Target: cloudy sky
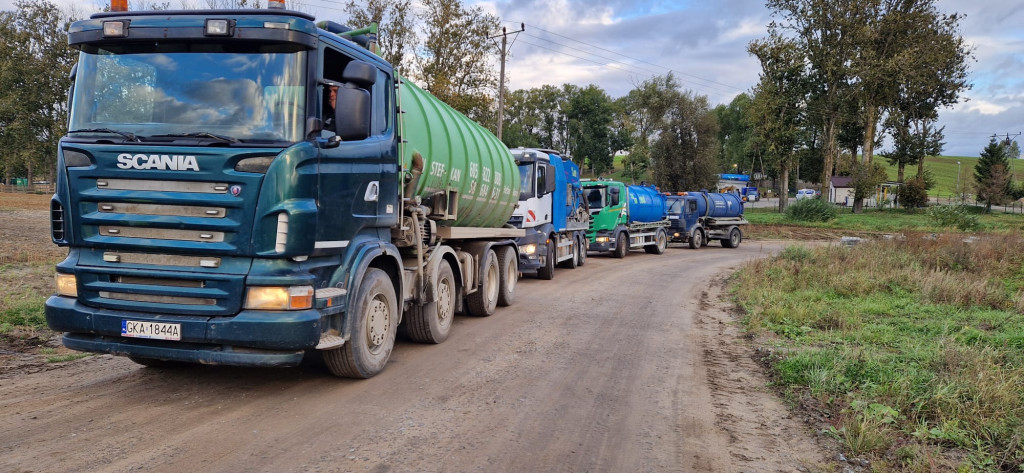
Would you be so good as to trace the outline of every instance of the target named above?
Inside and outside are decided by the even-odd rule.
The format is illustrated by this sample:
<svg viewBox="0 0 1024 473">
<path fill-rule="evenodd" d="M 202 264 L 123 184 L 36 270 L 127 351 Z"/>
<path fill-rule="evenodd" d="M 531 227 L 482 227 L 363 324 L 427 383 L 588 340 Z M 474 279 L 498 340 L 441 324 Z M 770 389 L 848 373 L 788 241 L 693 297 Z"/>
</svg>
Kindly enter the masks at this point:
<svg viewBox="0 0 1024 473">
<path fill-rule="evenodd" d="M 463 0 L 497 14 L 509 30 L 515 30 L 524 22 L 526 31 L 516 36 L 507 68 L 511 89 L 573 83 L 578 85 L 597 84 L 614 97 L 622 96 L 643 80 L 672 71 L 685 87 L 710 98 L 712 104 L 727 103 L 736 95 L 749 90 L 758 81 L 759 63 L 745 52 L 748 42 L 766 36 L 766 25 L 773 19 L 761 0 Z M 961 32 L 974 49 L 970 77 L 973 87 L 955 107 L 941 111 L 940 124 L 945 126 L 945 155 L 977 156 L 993 134 L 1013 137 L 1024 130 L 1024 2 L 1019 0 L 937 0 L 940 10 L 965 14 Z M 319 19 L 345 19 L 338 2 L 327 0 L 293 0 Z M 13 0 L 0 0 L 0 10 L 12 9 Z M 1023 134 L 1017 140 L 1024 144 Z"/>
</svg>

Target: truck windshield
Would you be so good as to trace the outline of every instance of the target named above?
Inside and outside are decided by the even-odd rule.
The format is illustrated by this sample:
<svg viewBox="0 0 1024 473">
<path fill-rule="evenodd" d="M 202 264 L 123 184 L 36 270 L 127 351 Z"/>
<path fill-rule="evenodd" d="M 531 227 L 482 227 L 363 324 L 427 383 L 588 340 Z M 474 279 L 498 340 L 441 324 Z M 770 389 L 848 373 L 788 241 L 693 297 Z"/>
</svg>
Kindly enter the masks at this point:
<svg viewBox="0 0 1024 473">
<path fill-rule="evenodd" d="M 535 180 L 534 163 L 526 163 L 518 165 L 520 180 L 520 184 L 521 192 L 519 200 L 526 200 L 535 197 L 534 186 Z"/>
<path fill-rule="evenodd" d="M 303 140 L 305 97 L 305 53 L 292 46 L 251 46 L 179 43 L 168 42 L 155 45 L 84 47 L 80 55 L 69 120 L 69 130 L 85 130 L 85 134 L 99 130 L 133 134 L 143 141 L 156 135 L 197 136 L 212 134 L 241 141 L 274 142 L 294 142 Z"/>
<path fill-rule="evenodd" d="M 667 212 L 674 215 L 682 213 L 682 205 L 684 201 L 683 199 L 670 199 L 668 208 Z"/>
<path fill-rule="evenodd" d="M 586 196 L 588 203 L 589 209 L 602 209 L 604 206 L 604 199 L 605 187 L 591 187 L 585 190 Z"/>
</svg>

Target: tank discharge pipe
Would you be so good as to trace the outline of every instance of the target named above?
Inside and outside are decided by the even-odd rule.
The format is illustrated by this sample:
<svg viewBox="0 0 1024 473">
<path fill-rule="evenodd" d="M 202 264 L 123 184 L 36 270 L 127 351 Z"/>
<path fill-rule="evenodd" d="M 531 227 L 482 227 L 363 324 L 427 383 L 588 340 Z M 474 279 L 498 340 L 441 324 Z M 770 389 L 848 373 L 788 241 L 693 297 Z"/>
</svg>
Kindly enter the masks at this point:
<svg viewBox="0 0 1024 473">
<path fill-rule="evenodd" d="M 424 161 L 422 156 L 419 152 L 415 152 L 412 156 L 412 160 L 410 172 L 410 177 L 404 189 L 404 195 L 410 198 L 415 194 L 415 190 L 423 170 L 424 165 Z"/>
</svg>

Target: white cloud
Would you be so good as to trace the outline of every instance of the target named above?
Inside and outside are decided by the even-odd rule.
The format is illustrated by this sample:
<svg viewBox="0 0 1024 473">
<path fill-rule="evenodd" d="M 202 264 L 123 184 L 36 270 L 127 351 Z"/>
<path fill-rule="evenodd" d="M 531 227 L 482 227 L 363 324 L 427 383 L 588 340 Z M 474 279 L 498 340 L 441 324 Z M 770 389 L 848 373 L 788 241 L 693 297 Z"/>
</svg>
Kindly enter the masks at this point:
<svg viewBox="0 0 1024 473">
<path fill-rule="evenodd" d="M 986 100 L 977 99 L 967 102 L 964 106 L 964 110 L 970 112 L 976 112 L 982 115 L 997 115 L 1009 110 L 1009 107 L 997 104 Z"/>
</svg>

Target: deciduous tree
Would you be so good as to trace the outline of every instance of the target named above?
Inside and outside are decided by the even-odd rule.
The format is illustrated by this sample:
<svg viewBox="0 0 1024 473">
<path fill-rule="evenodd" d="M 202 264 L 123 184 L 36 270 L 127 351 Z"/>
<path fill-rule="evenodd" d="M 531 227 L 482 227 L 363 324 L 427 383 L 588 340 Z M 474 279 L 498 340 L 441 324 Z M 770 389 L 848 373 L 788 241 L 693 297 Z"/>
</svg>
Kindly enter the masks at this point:
<svg viewBox="0 0 1024 473">
<path fill-rule="evenodd" d="M 424 0 L 423 4 L 426 10 L 423 16 L 423 40 L 416 60 L 418 69 L 413 77 L 428 91 L 457 110 L 479 122 L 485 122 L 491 113 L 490 109 L 497 86 L 496 68 L 492 64 L 498 53 L 495 44 L 487 38 L 499 28 L 498 18 L 479 7 L 465 7 L 457 0 Z"/>
<path fill-rule="evenodd" d="M 360 1 L 350 0 L 345 3 L 344 10 L 349 17 L 349 27 L 358 28 L 367 26 L 371 23 L 377 23 L 379 27 L 378 43 L 380 50 L 381 56 L 395 67 L 403 74 L 411 67 L 406 54 L 413 50 L 417 43 L 414 23 L 415 19 L 411 6 L 411 0 L 397 0 L 393 1 L 377 0 Z"/>
</svg>

